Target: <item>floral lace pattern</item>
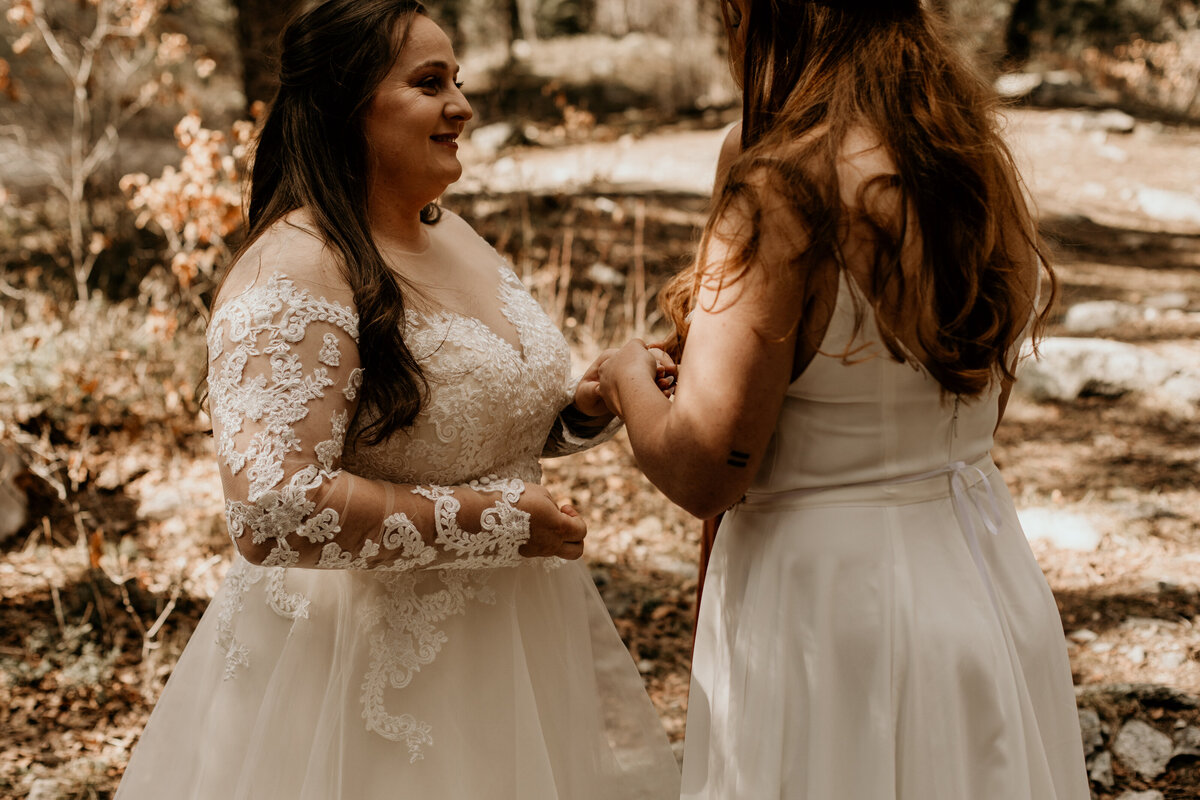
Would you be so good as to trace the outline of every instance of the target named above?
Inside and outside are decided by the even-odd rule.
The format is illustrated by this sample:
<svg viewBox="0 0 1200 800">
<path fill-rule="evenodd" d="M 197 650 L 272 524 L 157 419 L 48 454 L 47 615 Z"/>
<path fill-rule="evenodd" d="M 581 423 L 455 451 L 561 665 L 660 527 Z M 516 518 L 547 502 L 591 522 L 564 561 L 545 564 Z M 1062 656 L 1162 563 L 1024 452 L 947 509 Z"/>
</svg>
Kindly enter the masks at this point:
<svg viewBox="0 0 1200 800">
<path fill-rule="evenodd" d="M 302 278 L 277 273 L 219 306 L 209 327 L 210 406 L 225 492 L 229 534 L 251 561 L 239 559 L 227 577 L 217 614 L 217 641 L 226 654 L 224 675 L 228 680 L 252 662 L 253 644 L 236 637 L 236 618 L 259 588 L 268 607 L 295 626 L 318 611 L 303 593 L 288 591 L 289 568 L 361 570 L 383 590 L 357 616 L 371 650 L 360 694 L 366 728 L 403 745 L 414 761 L 433 743 L 433 728 L 412 715 L 388 710 L 385 691 L 405 689 L 420 670 L 432 664 L 448 639 L 441 623 L 467 610 L 469 602 L 494 602 L 488 579 L 492 571 L 532 564 L 552 568 L 557 559 L 521 559 L 517 550 L 529 536 L 529 516 L 515 507 L 528 481 L 540 481 L 539 457 L 560 409 L 568 403 L 568 351 L 564 339 L 498 254 L 500 308 L 519 335 L 518 349 L 478 320 L 450 312 L 422 314 L 409 309 L 405 319 L 405 341 L 422 362 L 430 392 L 414 424 L 374 446 L 357 441 L 356 433 L 371 422 L 368 411 L 356 404 L 364 375 L 357 358 L 357 318 L 348 301 L 314 296 Z M 478 519 L 462 520 L 462 492 L 495 497 Z M 413 485 L 409 492 L 396 491 L 396 484 Z"/>
</svg>

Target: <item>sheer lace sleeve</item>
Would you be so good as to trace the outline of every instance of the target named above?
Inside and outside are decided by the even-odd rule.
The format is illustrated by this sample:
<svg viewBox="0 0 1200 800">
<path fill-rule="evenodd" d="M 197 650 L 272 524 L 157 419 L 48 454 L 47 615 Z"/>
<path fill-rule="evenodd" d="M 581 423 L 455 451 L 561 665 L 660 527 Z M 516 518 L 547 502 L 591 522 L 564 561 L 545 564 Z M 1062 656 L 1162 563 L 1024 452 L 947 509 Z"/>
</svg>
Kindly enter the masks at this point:
<svg viewBox="0 0 1200 800">
<path fill-rule="evenodd" d="M 623 425 L 622 419 L 616 417 L 602 425 L 596 425 L 594 419 L 578 412 L 573 404 L 573 400 L 580 378 L 576 377 L 568 383 L 565 393 L 565 406 L 556 419 L 548 435 L 542 453 L 542 457 L 558 457 L 580 452 L 610 440 Z"/>
<path fill-rule="evenodd" d="M 219 304 L 208 330 L 210 406 L 230 533 L 241 554 L 253 564 L 299 568 L 392 570 L 486 568 L 517 564 L 519 547 L 529 538 L 529 516 L 515 506 L 525 488 L 521 480 L 486 477 L 462 486 L 402 486 L 358 476 L 340 469 L 345 435 L 355 412 L 363 376 L 357 351 L 358 323 L 349 290 L 277 272 Z"/>
</svg>

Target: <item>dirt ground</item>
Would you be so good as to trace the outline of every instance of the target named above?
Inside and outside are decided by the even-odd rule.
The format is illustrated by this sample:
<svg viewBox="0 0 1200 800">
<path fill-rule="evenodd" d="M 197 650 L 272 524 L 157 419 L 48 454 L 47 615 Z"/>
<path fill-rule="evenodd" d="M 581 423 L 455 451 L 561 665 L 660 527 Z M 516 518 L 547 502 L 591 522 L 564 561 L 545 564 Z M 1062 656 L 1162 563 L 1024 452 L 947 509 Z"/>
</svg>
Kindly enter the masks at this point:
<svg viewBox="0 0 1200 800">
<path fill-rule="evenodd" d="M 0 798 L 110 797 L 160 688 L 224 573 L 231 550 L 222 529 L 220 488 L 204 436 L 161 440 L 149 436 L 111 442 L 105 481 L 96 478 L 75 509 L 36 500 L 37 526 L 0 549 Z M 1017 394 L 997 438 L 995 455 L 1021 508 L 1053 508 L 1094 519 L 1102 534 L 1094 547 L 1073 551 L 1039 539 L 1032 544 L 1059 603 L 1081 701 L 1098 710 L 1111 736 L 1124 718 L 1138 716 L 1166 729 L 1200 721 L 1200 709 L 1187 698 L 1200 687 L 1200 418 L 1135 393 L 1042 404 Z M 1141 300 L 1168 291 L 1186 292 L 1190 307 L 1181 313 L 1101 333 L 1200 365 L 1200 220 L 1165 218 L 1143 189 L 1180 193 L 1200 204 L 1200 131 L 1138 122 L 1131 133 L 1108 132 L 1088 111 L 1016 111 L 1009 131 L 1054 249 L 1064 308 L 1089 299 Z M 547 483 L 575 503 L 589 520 L 590 568 L 674 742 L 683 740 L 695 589 L 698 523 L 665 501 L 637 471 L 626 441 L 546 464 Z M 649 292 L 685 257 L 703 215 L 705 189 L 721 131 L 678 133 L 691 164 L 665 194 L 648 191 L 635 159 L 658 163 L 672 153 L 672 132 L 632 141 L 616 137 L 604 147 L 625 148 L 626 172 L 596 177 L 581 197 L 523 200 L 520 210 L 496 196 L 464 198 L 462 210 L 519 265 L 559 262 L 568 276 L 597 264 L 643 263 Z M 540 293 L 587 352 L 601 343 L 609 317 L 587 311 L 604 293 L 612 293 L 611 310 L 638 298 L 628 282 L 613 291 L 585 281 L 565 295 Z M 1158 788 L 1167 798 L 1200 797 L 1200 773 L 1195 759 L 1174 759 L 1165 777 L 1148 783 L 1116 766 L 1115 784 L 1096 797 L 1116 797 L 1128 789 Z M 568 179 L 606 154 L 569 150 L 505 153 L 507 176 L 523 163 L 545 164 L 524 174 L 528 190 L 546 174 Z M 1186 694 L 1130 689 L 1130 684 L 1150 684 Z M 628 231 L 641 218 L 641 240 Z M 572 226 L 569 244 L 560 226 Z"/>
</svg>

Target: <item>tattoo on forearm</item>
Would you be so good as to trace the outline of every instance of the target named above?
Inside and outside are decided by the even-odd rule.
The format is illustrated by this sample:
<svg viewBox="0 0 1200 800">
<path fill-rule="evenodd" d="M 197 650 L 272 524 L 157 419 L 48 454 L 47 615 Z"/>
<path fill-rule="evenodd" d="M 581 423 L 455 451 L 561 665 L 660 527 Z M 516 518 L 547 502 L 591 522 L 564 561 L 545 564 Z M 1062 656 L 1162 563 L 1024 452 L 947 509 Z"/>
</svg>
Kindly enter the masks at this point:
<svg viewBox="0 0 1200 800">
<path fill-rule="evenodd" d="M 748 464 L 748 460 L 751 454 L 732 449 L 726 463 L 730 466 L 738 468 L 745 468 Z"/>
</svg>

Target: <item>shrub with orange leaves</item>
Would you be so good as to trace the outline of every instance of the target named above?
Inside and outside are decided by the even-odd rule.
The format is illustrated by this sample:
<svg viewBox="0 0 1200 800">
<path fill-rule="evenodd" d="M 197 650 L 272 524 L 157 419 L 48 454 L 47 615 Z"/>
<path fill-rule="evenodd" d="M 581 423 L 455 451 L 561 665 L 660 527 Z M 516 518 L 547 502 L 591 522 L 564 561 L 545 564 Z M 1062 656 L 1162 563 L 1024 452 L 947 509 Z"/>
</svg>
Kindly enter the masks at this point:
<svg viewBox="0 0 1200 800">
<path fill-rule="evenodd" d="M 254 124 L 249 121 L 237 121 L 229 133 L 204 128 L 199 113 L 190 112 L 176 125 L 175 137 L 184 154 L 179 167 L 169 166 L 156 179 L 139 172 L 121 178 L 120 186 L 129 196 L 129 206 L 137 213 L 136 224 L 140 227 L 154 226 L 166 237 L 170 271 L 179 287 L 196 304 L 200 294 L 211 286 L 216 267 L 229 255 L 229 238 L 241 227 L 243 202 L 240 183 Z"/>
</svg>

